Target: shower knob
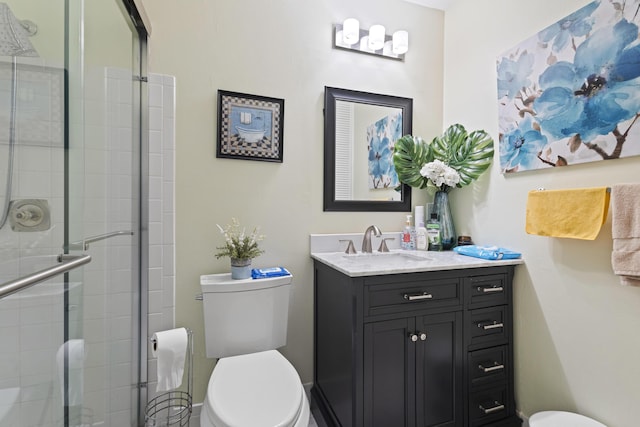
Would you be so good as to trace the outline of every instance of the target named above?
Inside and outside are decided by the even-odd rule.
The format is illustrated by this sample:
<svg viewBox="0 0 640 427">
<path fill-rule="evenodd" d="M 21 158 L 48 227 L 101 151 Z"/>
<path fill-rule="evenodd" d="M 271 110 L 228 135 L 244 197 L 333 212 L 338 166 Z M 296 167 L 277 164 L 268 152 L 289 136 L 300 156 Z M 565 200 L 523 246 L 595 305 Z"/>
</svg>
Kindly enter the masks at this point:
<svg viewBox="0 0 640 427">
<path fill-rule="evenodd" d="M 20 232 L 43 231 L 50 228 L 50 217 L 48 201 L 40 199 L 25 199 L 23 200 L 15 200 L 11 202 L 10 209 L 10 213 L 9 217 L 12 230 Z"/>
</svg>

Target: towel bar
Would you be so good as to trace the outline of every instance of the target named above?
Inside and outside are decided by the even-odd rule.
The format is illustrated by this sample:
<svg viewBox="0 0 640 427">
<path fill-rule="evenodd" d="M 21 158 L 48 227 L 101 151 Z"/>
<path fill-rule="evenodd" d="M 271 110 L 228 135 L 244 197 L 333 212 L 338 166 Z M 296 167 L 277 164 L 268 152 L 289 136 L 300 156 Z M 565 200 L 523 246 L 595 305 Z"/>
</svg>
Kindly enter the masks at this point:
<svg viewBox="0 0 640 427">
<path fill-rule="evenodd" d="M 547 190 L 543 187 L 538 187 L 537 190 L 540 191 L 544 191 Z M 611 191 L 611 187 L 607 187 L 606 189 L 607 193 L 610 193 Z"/>
</svg>

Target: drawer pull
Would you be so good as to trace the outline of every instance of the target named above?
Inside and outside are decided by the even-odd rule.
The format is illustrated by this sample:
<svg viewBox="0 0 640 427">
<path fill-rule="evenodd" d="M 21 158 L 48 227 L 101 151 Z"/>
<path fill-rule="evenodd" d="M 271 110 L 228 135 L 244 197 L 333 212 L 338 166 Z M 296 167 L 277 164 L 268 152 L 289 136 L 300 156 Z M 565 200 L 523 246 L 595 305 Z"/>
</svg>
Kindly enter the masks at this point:
<svg viewBox="0 0 640 427">
<path fill-rule="evenodd" d="M 481 410 L 486 414 L 490 414 L 496 412 L 501 411 L 505 409 L 505 406 L 497 401 L 494 401 L 494 405 L 497 405 L 490 408 L 485 408 L 481 405 L 479 405 L 480 410 Z"/>
<path fill-rule="evenodd" d="M 505 289 L 501 286 L 493 286 L 491 287 L 477 287 L 477 291 L 480 292 L 484 293 L 503 292 L 504 290 Z"/>
<path fill-rule="evenodd" d="M 492 323 L 487 324 L 479 323 L 478 323 L 477 327 L 480 328 L 482 328 L 484 330 L 489 330 L 493 329 L 502 328 L 504 327 L 503 323 L 499 323 L 495 321 Z"/>
<path fill-rule="evenodd" d="M 412 301 L 416 301 L 428 299 L 432 299 L 433 295 L 426 292 L 421 292 L 423 293 L 410 295 L 411 294 L 404 294 L 403 297 L 405 300 Z"/>
<path fill-rule="evenodd" d="M 477 367 L 485 373 L 487 373 L 504 369 L 504 365 L 503 364 L 499 364 L 496 362 L 494 362 L 494 365 L 489 367 L 486 367 L 481 364 L 477 365 L 479 366 Z"/>
</svg>

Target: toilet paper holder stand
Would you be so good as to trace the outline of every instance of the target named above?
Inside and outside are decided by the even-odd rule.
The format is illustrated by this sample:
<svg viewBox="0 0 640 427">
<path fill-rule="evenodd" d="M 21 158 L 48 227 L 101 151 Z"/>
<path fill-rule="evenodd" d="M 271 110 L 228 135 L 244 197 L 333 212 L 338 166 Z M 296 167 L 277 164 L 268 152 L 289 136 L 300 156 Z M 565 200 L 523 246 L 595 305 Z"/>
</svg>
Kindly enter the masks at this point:
<svg viewBox="0 0 640 427">
<path fill-rule="evenodd" d="M 162 393 L 149 401 L 146 406 L 145 411 L 145 427 L 168 426 L 188 426 L 192 410 L 193 384 L 193 333 L 191 329 L 185 328 L 187 332 L 187 351 L 185 362 L 184 376 L 186 376 L 187 384 L 187 391 L 173 390 Z M 150 342 L 153 348 L 157 343 L 153 336 Z"/>
</svg>

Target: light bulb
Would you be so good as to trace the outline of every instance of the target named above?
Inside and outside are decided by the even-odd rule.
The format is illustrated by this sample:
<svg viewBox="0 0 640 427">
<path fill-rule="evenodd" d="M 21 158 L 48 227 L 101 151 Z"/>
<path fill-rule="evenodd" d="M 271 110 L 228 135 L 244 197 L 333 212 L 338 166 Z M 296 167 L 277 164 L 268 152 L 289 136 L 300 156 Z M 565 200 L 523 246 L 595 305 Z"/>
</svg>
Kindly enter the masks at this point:
<svg viewBox="0 0 640 427">
<path fill-rule="evenodd" d="M 406 53 L 408 50 L 408 32 L 404 30 L 400 30 L 393 33 L 392 40 L 392 49 L 393 53 L 400 55 Z"/>
<path fill-rule="evenodd" d="M 348 45 L 352 45 L 356 43 L 360 39 L 359 34 L 359 21 L 354 18 L 349 18 L 344 21 L 343 26 L 343 42 Z"/>
<path fill-rule="evenodd" d="M 369 49 L 375 51 L 379 50 L 384 46 L 385 34 L 385 28 L 381 25 L 377 24 L 371 26 L 369 30 L 369 41 L 368 45 Z"/>
</svg>

